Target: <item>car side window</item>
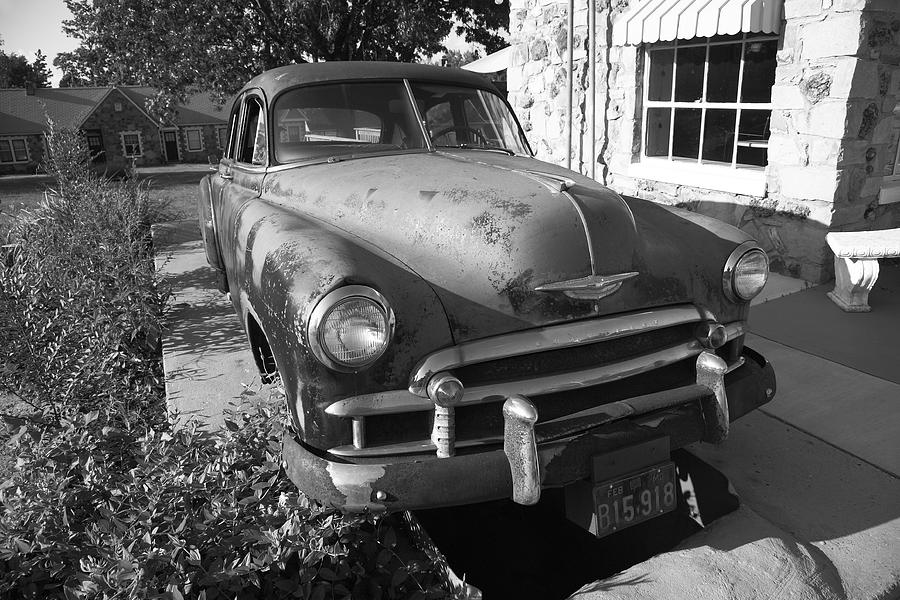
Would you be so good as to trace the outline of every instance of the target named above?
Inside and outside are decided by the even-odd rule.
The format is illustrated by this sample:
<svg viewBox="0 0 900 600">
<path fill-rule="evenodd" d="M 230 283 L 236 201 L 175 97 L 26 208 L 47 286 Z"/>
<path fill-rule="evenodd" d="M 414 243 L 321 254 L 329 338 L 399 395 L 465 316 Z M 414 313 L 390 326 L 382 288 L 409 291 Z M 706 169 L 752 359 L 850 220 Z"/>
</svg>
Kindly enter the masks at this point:
<svg viewBox="0 0 900 600">
<path fill-rule="evenodd" d="M 241 162 L 256 165 L 266 165 L 268 158 L 267 140 L 265 119 L 261 101 L 253 96 L 246 101 L 246 109 L 239 153 L 237 160 Z"/>
</svg>

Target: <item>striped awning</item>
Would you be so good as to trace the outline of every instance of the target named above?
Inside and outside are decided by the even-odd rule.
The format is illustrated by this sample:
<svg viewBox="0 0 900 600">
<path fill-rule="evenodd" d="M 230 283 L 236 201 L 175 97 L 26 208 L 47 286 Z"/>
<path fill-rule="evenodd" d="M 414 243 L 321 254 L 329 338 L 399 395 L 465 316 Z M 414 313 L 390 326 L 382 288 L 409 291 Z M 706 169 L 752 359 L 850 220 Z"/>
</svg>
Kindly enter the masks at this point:
<svg viewBox="0 0 900 600">
<path fill-rule="evenodd" d="M 613 45 L 649 43 L 718 35 L 726 35 L 748 32 L 779 33 L 783 16 L 783 0 L 632 0 L 632 6 L 616 18 L 613 28 Z"/>
</svg>

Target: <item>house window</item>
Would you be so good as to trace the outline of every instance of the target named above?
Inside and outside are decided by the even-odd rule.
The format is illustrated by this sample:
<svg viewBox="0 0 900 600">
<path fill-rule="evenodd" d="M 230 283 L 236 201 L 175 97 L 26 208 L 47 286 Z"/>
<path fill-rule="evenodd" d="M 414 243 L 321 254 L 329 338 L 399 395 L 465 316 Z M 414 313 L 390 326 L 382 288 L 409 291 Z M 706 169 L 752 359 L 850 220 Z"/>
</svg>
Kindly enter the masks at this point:
<svg viewBox="0 0 900 600">
<path fill-rule="evenodd" d="M 187 145 L 187 150 L 195 152 L 202 151 L 204 147 L 203 145 L 202 132 L 198 127 L 194 129 L 186 129 L 185 134 Z"/>
<path fill-rule="evenodd" d="M 778 36 L 751 33 L 684 40 L 649 46 L 647 50 L 643 110 L 643 156 L 664 158 L 671 161 L 721 165 L 733 167 L 766 167 L 767 160 L 772 87 L 774 83 Z"/>
<path fill-rule="evenodd" d="M 216 127 L 216 133 L 217 145 L 218 149 L 224 152 L 227 147 L 228 136 L 228 132 L 227 128 L 223 126 Z"/>
<path fill-rule="evenodd" d="M 128 158 L 134 158 L 142 156 L 141 132 L 135 131 L 127 131 L 120 133 L 124 156 Z"/>
<path fill-rule="evenodd" d="M 0 139 L 0 163 L 21 163 L 29 161 L 27 146 L 26 142 L 24 138 L 8 138 L 4 139 Z"/>
<path fill-rule="evenodd" d="M 105 156 L 102 138 L 99 132 L 88 132 L 86 135 L 86 139 L 92 162 L 96 163 L 105 162 Z"/>
</svg>

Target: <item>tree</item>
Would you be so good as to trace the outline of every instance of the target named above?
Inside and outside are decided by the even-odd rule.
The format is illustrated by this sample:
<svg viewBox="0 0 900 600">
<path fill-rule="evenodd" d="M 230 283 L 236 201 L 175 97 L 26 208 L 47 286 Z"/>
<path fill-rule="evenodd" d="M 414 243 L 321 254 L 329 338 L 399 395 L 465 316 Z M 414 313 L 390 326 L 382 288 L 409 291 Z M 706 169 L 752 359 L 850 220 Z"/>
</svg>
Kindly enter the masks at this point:
<svg viewBox="0 0 900 600">
<path fill-rule="evenodd" d="M 55 64 L 71 75 L 66 81 L 100 84 L 111 82 L 148 84 L 180 100 L 190 91 L 207 89 L 222 101 L 235 92 L 252 76 L 271 68 L 285 64 L 326 60 L 386 60 L 411 62 L 444 50 L 441 42 L 455 24 L 465 38 L 485 44 L 490 52 L 504 44 L 500 32 L 508 26 L 508 3 L 499 5 L 490 0 L 245 0 L 65 0 L 74 18 L 63 23 L 65 33 L 82 41 L 77 51 L 58 56 Z"/>
<path fill-rule="evenodd" d="M 25 56 L 15 53 L 7 53 L 0 49 L 0 88 L 24 88 L 29 82 L 38 87 L 49 87 L 51 74 L 46 63 L 46 57 L 39 49 L 36 53 L 35 60 L 29 63 Z"/>
</svg>

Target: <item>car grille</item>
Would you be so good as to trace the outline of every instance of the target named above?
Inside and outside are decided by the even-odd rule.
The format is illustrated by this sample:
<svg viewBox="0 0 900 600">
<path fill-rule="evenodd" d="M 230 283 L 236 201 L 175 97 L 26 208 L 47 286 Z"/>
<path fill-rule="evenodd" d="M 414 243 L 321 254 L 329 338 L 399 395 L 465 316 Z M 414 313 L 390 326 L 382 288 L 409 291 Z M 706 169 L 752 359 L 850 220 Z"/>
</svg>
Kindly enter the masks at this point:
<svg viewBox="0 0 900 600">
<path fill-rule="evenodd" d="M 664 391 L 693 382 L 695 376 L 694 359 L 703 349 L 696 336 L 697 326 L 706 320 L 693 305 L 681 306 L 547 327 L 465 344 L 427 356 L 411 378 L 410 390 L 401 390 L 340 400 L 326 409 L 329 414 L 353 419 L 354 445 L 329 449 L 330 454 L 356 459 L 435 453 L 435 447 L 431 442 L 434 408 L 420 384 L 437 371 L 453 373 L 463 384 L 466 391 L 460 404 L 454 407 L 456 447 L 458 452 L 503 442 L 502 404 L 511 394 L 525 394 L 537 409 L 542 422 L 638 395 Z M 743 334 L 742 326 L 732 330 L 732 339 Z"/>
</svg>

